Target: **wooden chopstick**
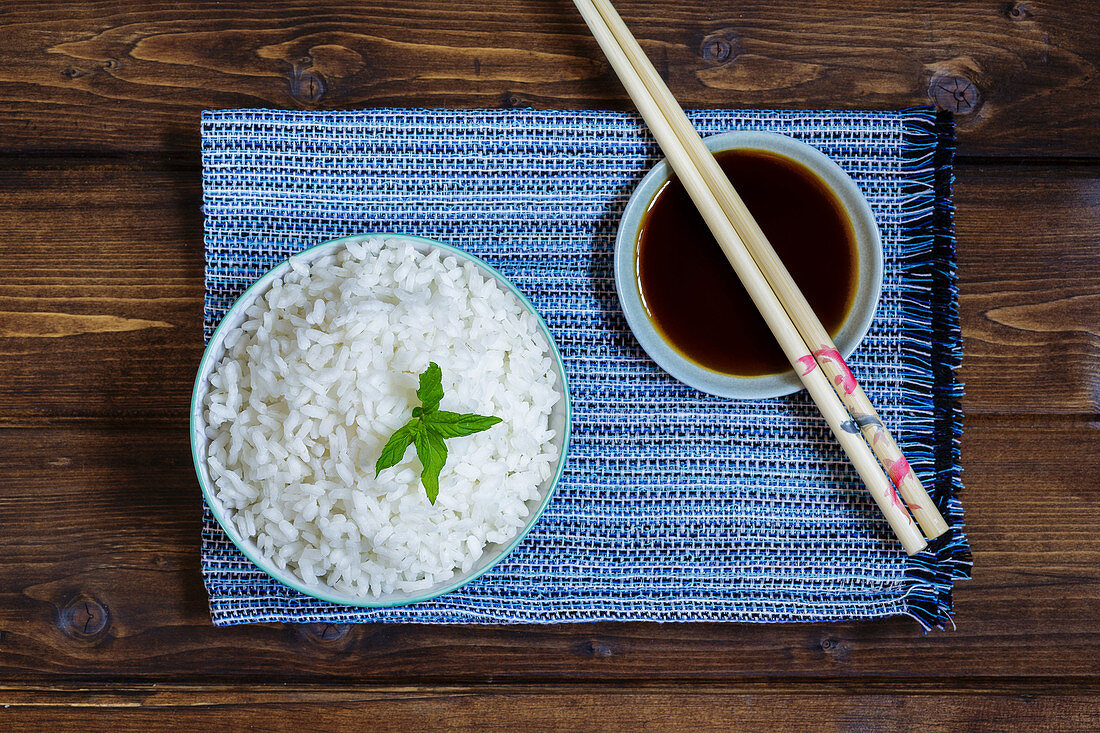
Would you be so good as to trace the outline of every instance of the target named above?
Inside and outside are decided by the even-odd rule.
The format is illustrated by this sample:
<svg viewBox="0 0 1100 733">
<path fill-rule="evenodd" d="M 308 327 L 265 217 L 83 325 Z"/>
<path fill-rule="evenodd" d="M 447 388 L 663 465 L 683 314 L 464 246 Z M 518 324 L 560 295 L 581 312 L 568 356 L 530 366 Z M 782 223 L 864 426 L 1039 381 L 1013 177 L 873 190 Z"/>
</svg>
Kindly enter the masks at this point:
<svg viewBox="0 0 1100 733">
<path fill-rule="evenodd" d="M 760 312 L 805 386 L 908 554 L 916 554 L 928 544 L 899 499 L 894 488 L 861 435 L 847 432 L 842 425 L 851 418 L 822 369 L 798 370 L 799 365 L 815 359 L 778 298 L 769 285 L 680 138 L 599 11 L 591 0 L 574 0 L 577 7 L 664 153 Z M 703 143 L 692 127 L 688 139 Z"/>
<path fill-rule="evenodd" d="M 927 493 L 899 447 L 847 366 L 834 343 L 764 234 L 700 137 L 609 0 L 592 0 L 593 4 L 657 103 L 663 115 L 673 127 L 696 167 L 702 174 L 770 286 L 777 296 L 813 354 L 813 358 L 795 366 L 796 370 L 821 368 L 829 378 L 837 394 L 852 417 L 846 425 L 850 431 L 861 431 L 927 537 L 932 540 L 947 531 L 948 525 Z"/>
</svg>

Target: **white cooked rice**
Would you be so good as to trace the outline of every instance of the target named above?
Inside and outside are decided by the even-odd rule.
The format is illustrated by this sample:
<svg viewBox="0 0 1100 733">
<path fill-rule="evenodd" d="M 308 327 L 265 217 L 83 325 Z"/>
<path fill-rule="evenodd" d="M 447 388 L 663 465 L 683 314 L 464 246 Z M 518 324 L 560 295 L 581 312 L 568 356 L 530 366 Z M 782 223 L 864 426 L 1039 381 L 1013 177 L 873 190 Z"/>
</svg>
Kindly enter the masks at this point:
<svg viewBox="0 0 1100 733">
<path fill-rule="evenodd" d="M 266 558 L 308 584 L 363 598 L 422 590 L 472 568 L 489 544 L 508 542 L 526 523 L 531 501 L 559 458 L 548 416 L 559 399 L 555 366 L 536 318 L 517 299 L 471 263 L 435 250 L 421 255 L 407 239 L 376 236 L 305 266 L 298 264 L 248 309 L 246 321 L 225 338 L 226 353 L 212 375 L 206 401 L 207 463 L 217 496 L 240 533 L 254 542 Z M 434 507 L 420 482 L 420 464 L 411 446 L 400 463 L 374 477 L 374 465 L 389 436 L 410 418 L 419 376 L 432 360 L 442 367 L 444 395 L 441 409 L 501 417 L 503 422 L 476 435 L 446 440 L 449 456 L 439 478 L 440 490 Z"/>
</svg>

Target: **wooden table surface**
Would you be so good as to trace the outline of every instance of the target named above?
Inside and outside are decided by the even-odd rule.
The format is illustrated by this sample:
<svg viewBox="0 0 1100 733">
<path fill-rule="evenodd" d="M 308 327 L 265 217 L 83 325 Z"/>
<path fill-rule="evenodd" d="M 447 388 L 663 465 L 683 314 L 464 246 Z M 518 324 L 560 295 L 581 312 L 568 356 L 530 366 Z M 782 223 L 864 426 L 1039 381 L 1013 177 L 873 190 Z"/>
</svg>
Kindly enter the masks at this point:
<svg viewBox="0 0 1100 733">
<path fill-rule="evenodd" d="M 214 629 L 198 570 L 200 499 L 187 444 L 187 403 L 201 349 L 202 267 L 198 120 L 201 109 L 254 106 L 317 109 L 379 106 L 629 108 L 630 103 L 568 0 L 144 1 L 24 1 L 0 8 L 0 221 L 4 240 L 0 287 L 0 729 L 271 729 L 403 730 L 452 726 L 482 730 L 861 729 L 1100 730 L 1100 33 L 1100 6 L 1091 0 L 977 1 L 619 0 L 620 10 L 684 106 L 889 109 L 931 103 L 958 113 L 960 143 L 956 195 L 965 361 L 964 499 L 975 562 L 974 579 L 957 587 L 957 630 L 925 635 L 907 618 L 871 623 L 776 625 L 611 623 L 549 626 L 269 625 Z"/>
</svg>

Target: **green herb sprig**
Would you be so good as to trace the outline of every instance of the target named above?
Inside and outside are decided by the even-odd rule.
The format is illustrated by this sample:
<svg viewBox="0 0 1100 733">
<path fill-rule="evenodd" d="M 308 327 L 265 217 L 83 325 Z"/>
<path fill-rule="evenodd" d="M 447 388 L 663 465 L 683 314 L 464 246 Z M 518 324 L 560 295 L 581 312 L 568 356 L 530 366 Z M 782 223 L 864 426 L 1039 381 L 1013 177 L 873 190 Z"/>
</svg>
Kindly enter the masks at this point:
<svg viewBox="0 0 1100 733">
<path fill-rule="evenodd" d="M 500 422 L 502 418 L 472 414 L 462 414 L 440 410 L 439 406 L 444 394 L 442 386 L 442 370 L 434 361 L 419 377 L 419 387 L 416 393 L 422 404 L 412 409 L 412 418 L 392 435 L 384 447 L 375 465 L 376 475 L 401 461 L 410 444 L 415 446 L 416 453 L 423 466 L 421 480 L 429 500 L 434 505 L 439 489 L 439 474 L 446 462 L 448 455 L 445 439 L 467 436 L 486 430 Z"/>
</svg>

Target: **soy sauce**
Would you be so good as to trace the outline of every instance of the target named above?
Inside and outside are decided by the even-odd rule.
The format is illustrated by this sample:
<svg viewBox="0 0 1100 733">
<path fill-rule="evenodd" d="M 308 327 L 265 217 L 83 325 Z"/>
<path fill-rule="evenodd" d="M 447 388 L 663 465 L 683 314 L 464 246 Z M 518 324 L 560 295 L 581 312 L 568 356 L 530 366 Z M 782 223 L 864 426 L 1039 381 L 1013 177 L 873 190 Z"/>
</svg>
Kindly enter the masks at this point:
<svg viewBox="0 0 1100 733">
<path fill-rule="evenodd" d="M 643 302 L 658 331 L 684 356 L 711 370 L 731 375 L 752 376 L 781 373 L 791 366 L 682 185 L 674 176 L 658 192 L 645 215 L 638 239 L 636 275 Z M 812 171 L 790 158 L 759 150 L 734 150 L 716 153 L 716 158 L 830 335 L 836 336 L 851 306 L 857 282 L 857 254 L 853 228 L 840 201 Z"/>
</svg>

